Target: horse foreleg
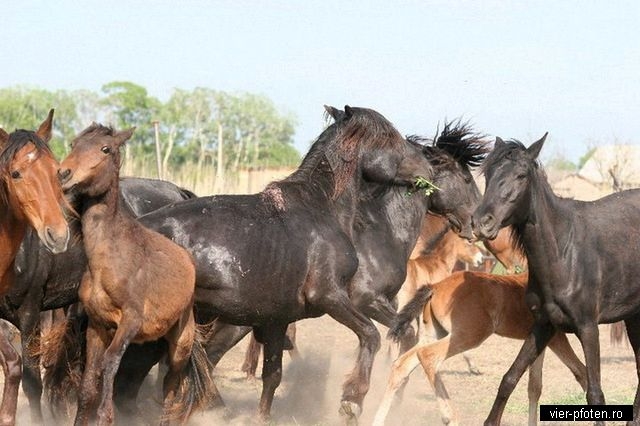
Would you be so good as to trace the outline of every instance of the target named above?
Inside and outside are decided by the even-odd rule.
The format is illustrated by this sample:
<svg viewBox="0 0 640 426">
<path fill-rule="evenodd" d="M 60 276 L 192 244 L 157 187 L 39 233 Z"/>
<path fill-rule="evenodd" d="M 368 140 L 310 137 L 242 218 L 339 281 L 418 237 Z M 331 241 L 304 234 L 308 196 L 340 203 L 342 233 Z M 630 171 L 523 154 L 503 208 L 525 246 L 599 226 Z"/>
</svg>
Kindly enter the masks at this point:
<svg viewBox="0 0 640 426">
<path fill-rule="evenodd" d="M 544 349 L 529 368 L 528 394 L 529 404 L 529 415 L 528 422 L 529 426 L 537 426 L 538 410 L 538 402 L 541 395 L 542 387 L 542 373 L 544 361 Z"/>
<path fill-rule="evenodd" d="M 346 294 L 342 295 L 334 291 L 329 297 L 320 301 L 323 310 L 333 318 L 353 331 L 359 338 L 359 351 L 355 368 L 345 382 L 343 386 L 343 393 L 341 403 L 340 414 L 346 417 L 349 422 L 357 419 L 361 413 L 363 400 L 369 389 L 371 371 L 375 355 L 380 347 L 380 334 L 372 321 L 353 306 Z"/>
<path fill-rule="evenodd" d="M 86 358 L 80 391 L 79 392 L 77 411 L 74 424 L 77 426 L 87 425 L 94 413 L 93 412 L 97 398 L 99 385 L 102 372 L 102 359 L 106 346 L 107 339 L 105 335 L 101 333 L 89 322 L 86 333 Z"/>
<path fill-rule="evenodd" d="M 0 328 L 0 350 L 3 372 L 4 370 L 4 383 L 2 397 L 2 403 L 0 407 L 0 425 L 14 425 L 16 416 L 19 387 L 22 374 L 22 369 L 21 358 L 13 346 L 4 328 Z"/>
<path fill-rule="evenodd" d="M 108 347 L 104 353 L 103 364 L 102 391 L 98 413 L 97 426 L 113 424 L 114 417 L 113 402 L 113 393 L 115 376 L 117 372 L 121 360 L 128 345 L 138 332 L 142 323 L 142 319 L 136 316 L 128 317 L 125 314 L 117 328 L 112 340 Z"/>
<path fill-rule="evenodd" d="M 33 423 L 43 423 L 41 401 L 43 386 L 40 368 L 40 357 L 32 355 L 29 347 L 35 338 L 38 343 L 39 341 L 41 329 L 40 324 L 41 318 L 39 306 L 32 306 L 34 302 L 30 301 L 24 303 L 19 310 L 19 326 L 22 338 L 21 342 L 23 358 L 23 369 L 22 386 L 24 393 L 28 400 L 30 409 L 31 419 Z M 52 317 L 52 312 L 45 312 L 51 319 Z"/>
<path fill-rule="evenodd" d="M 385 420 L 393 402 L 395 396 L 399 389 L 404 388 L 410 374 L 420 363 L 416 355 L 417 351 L 423 346 L 414 346 L 395 360 L 392 366 L 386 389 L 383 397 L 378 406 L 373 422 L 373 426 L 380 426 L 384 425 Z"/>
<path fill-rule="evenodd" d="M 540 324 L 536 322 L 531 332 L 524 342 L 516 358 L 507 372 L 503 377 L 499 386 L 498 392 L 490 413 L 485 422 L 485 425 L 499 425 L 500 421 L 507 402 L 516 385 L 526 370 L 535 360 L 544 349 L 555 333 L 555 329 L 551 323 Z"/>
<path fill-rule="evenodd" d="M 281 381 L 282 375 L 282 356 L 287 325 L 272 325 L 259 329 L 260 338 L 264 343 L 264 350 L 262 375 L 263 387 L 259 407 L 258 415 L 262 421 L 267 421 L 270 416 L 270 412 L 275 392 Z"/>
<path fill-rule="evenodd" d="M 587 371 L 587 401 L 589 405 L 605 405 L 604 395 L 601 388 L 600 359 L 599 332 L 597 323 L 581 327 L 577 331 L 577 335 L 583 348 L 585 356 L 585 360 Z"/>
</svg>

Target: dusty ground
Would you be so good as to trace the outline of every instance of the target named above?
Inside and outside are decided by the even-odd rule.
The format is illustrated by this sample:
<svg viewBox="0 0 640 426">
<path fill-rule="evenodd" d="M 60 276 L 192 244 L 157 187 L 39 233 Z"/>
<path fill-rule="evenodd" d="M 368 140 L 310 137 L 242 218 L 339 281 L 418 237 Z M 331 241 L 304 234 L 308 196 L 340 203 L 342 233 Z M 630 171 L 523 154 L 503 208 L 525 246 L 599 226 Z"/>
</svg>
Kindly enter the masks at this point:
<svg viewBox="0 0 640 426">
<path fill-rule="evenodd" d="M 302 357 L 293 362 L 285 353 L 283 382 L 277 392 L 272 412 L 274 425 L 341 425 L 338 411 L 342 381 L 353 365 L 357 340 L 349 330 L 326 317 L 301 321 L 298 330 L 298 347 Z M 464 359 L 459 356 L 445 362 L 443 378 L 463 425 L 481 425 L 491 406 L 499 381 L 518 351 L 521 342 L 494 336 L 472 352 L 473 359 L 483 374 L 478 376 L 468 373 Z M 228 424 L 236 426 L 254 424 L 253 415 L 257 406 L 261 385 L 259 380 L 253 383 L 246 380 L 240 370 L 246 344 L 245 339 L 223 359 L 216 372 L 217 383 L 227 405 L 226 412 L 196 414 L 190 423 L 196 425 Z M 603 388 L 608 403 L 631 404 L 637 381 L 631 349 L 627 346 L 611 347 L 607 326 L 601 326 Z M 387 420 L 387 425 L 442 425 L 432 390 L 419 367 L 412 375 L 404 395 L 404 400 L 392 410 Z M 550 352 L 546 357 L 543 376 L 544 386 L 541 403 L 554 404 L 585 404 L 583 393 L 572 375 Z M 366 399 L 361 424 L 370 424 L 385 386 L 391 361 L 387 351 L 387 344 L 383 343 L 374 367 L 372 387 Z M 527 420 L 526 374 L 508 404 L 503 420 L 503 425 L 525 425 Z M 25 396 L 20 394 L 18 424 L 30 424 Z M 582 359 L 582 354 L 577 340 L 570 336 L 574 348 Z M 47 424 L 60 424 L 48 417 Z M 147 407 L 156 405 L 148 402 Z"/>
</svg>

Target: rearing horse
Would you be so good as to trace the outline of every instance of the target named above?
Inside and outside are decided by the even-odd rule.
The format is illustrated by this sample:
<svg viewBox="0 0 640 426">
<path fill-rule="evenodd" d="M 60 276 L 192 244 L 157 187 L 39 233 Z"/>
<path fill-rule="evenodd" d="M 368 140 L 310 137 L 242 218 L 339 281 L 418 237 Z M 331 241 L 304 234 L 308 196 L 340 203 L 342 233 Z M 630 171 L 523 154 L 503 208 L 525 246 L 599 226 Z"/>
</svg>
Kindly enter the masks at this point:
<svg viewBox="0 0 640 426">
<path fill-rule="evenodd" d="M 516 359 L 501 382 L 495 402 L 486 423 L 495 425 L 499 422 L 507 400 L 521 376 L 548 344 L 556 329 L 576 334 L 584 350 L 587 369 L 587 401 L 594 406 L 606 403 L 601 388 L 599 335 L 598 324 L 624 320 L 640 374 L 640 266 L 636 249 L 640 246 L 640 190 L 622 191 L 592 202 L 586 202 L 560 198 L 554 194 L 541 167 L 536 161 L 547 134 L 528 148 L 516 141 L 505 142 L 497 138 L 494 149 L 485 162 L 486 190 L 483 200 L 473 216 L 475 234 L 482 238 L 494 239 L 501 228 L 512 224 L 515 239 L 527 255 L 529 271 L 529 283 L 526 294 L 526 301 L 536 320 L 531 333 L 525 341 Z M 634 402 L 634 424 L 639 424 L 640 384 Z"/>
<path fill-rule="evenodd" d="M 32 226 L 43 243 L 53 254 L 66 251 L 70 233 L 63 209 L 65 203 L 63 195 L 56 177 L 57 163 L 47 143 L 51 138 L 53 114 L 53 108 L 37 131 L 18 130 L 9 134 L 0 128 L 0 221 L 0 295 L 6 294 L 14 283 L 14 262 L 19 247 L 25 234 L 27 226 Z M 0 424 L 14 424 L 21 373 L 21 362 L 20 357 L 4 334 L 0 332 L 0 347 L 2 367 L 5 375 L 2 404 L 0 408 Z"/>
</svg>

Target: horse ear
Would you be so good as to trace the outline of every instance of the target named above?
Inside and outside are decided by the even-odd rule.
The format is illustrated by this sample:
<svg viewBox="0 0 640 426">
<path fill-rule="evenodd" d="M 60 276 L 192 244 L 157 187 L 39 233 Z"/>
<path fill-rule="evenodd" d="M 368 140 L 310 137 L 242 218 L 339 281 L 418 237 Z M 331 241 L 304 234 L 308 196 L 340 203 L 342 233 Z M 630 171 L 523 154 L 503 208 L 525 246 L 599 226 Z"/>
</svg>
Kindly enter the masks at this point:
<svg viewBox="0 0 640 426">
<path fill-rule="evenodd" d="M 496 135 L 496 139 L 494 144 L 494 148 L 505 144 L 505 143 L 502 138 L 501 138 L 497 136 Z"/>
<path fill-rule="evenodd" d="M 343 118 L 345 116 L 345 112 L 336 108 L 332 106 L 324 105 L 325 110 L 336 122 Z"/>
<path fill-rule="evenodd" d="M 36 133 L 40 139 L 47 143 L 51 140 L 52 130 L 52 126 L 54 111 L 54 109 L 51 109 L 45 121 L 41 124 Z"/>
<path fill-rule="evenodd" d="M 538 155 L 539 155 L 548 134 L 548 132 L 546 132 L 541 139 L 540 139 L 527 148 L 527 153 L 533 160 L 537 159 Z"/>
<path fill-rule="evenodd" d="M 8 142 L 9 136 L 9 135 L 4 129 L 0 128 L 0 149 Z"/>
<path fill-rule="evenodd" d="M 125 143 L 125 142 L 131 138 L 136 128 L 137 127 L 132 127 L 132 128 L 125 130 L 120 131 L 115 134 L 116 141 L 116 145 L 119 147 Z"/>
<path fill-rule="evenodd" d="M 344 118 L 347 119 L 351 118 L 353 114 L 353 110 L 350 106 L 346 105 L 345 104 L 344 111 Z"/>
</svg>

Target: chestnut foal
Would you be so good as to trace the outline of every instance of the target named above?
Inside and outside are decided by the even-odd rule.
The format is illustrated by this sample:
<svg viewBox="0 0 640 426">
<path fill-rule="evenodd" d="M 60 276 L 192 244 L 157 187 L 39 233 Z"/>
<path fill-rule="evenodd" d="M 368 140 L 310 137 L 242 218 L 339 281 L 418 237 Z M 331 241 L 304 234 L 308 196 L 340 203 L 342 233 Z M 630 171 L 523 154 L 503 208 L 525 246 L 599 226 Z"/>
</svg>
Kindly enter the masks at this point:
<svg viewBox="0 0 640 426">
<path fill-rule="evenodd" d="M 195 286 L 195 269 L 193 260 L 186 250 L 160 234 L 144 227 L 120 209 L 118 203 L 120 148 L 131 136 L 134 129 L 116 132 L 111 128 L 94 123 L 73 140 L 71 153 L 62 163 L 58 173 L 65 192 L 73 192 L 83 198 L 80 209 L 83 236 L 88 265 L 79 289 L 79 297 L 89 315 L 86 361 L 75 424 L 87 424 L 94 409 L 101 375 L 102 389 L 98 414 L 98 424 L 109 424 L 113 422 L 113 392 L 114 378 L 125 350 L 130 343 L 141 343 L 164 338 L 169 346 L 169 370 L 164 379 L 163 424 L 176 417 L 183 423 L 193 409 L 210 397 L 207 393 L 195 395 L 199 390 L 188 381 L 201 379 L 212 385 L 208 365 L 198 365 L 191 354 L 196 330 L 193 312 L 193 297 Z M 184 383 L 186 391 L 179 390 Z"/>
</svg>

